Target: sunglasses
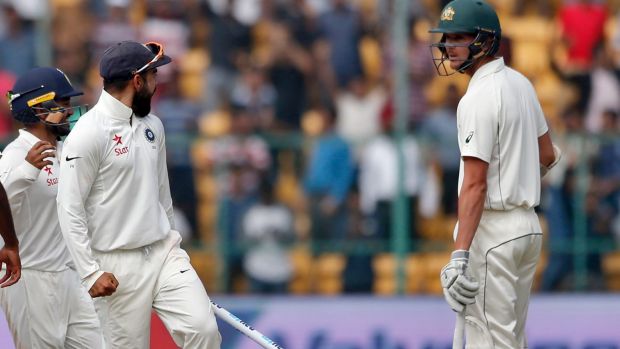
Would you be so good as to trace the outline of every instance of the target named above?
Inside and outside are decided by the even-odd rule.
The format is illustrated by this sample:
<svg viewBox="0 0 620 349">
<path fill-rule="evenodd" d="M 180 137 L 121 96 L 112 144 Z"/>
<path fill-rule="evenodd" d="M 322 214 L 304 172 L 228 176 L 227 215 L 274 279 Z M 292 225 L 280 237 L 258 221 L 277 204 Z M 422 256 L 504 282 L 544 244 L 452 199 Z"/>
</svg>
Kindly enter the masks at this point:
<svg viewBox="0 0 620 349">
<path fill-rule="evenodd" d="M 155 42 L 149 42 L 145 44 L 144 44 L 155 56 L 153 59 L 137 70 L 132 74 L 134 75 L 139 74 L 147 69 L 156 62 L 160 60 L 163 57 L 164 53 L 164 49 L 162 44 Z"/>
</svg>

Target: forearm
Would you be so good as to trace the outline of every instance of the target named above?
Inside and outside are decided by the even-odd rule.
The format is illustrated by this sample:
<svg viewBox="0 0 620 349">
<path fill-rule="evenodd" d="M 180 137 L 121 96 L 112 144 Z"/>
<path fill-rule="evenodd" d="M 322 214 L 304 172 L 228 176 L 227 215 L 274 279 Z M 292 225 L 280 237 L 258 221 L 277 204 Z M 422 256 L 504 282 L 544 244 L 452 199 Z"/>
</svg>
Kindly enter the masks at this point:
<svg viewBox="0 0 620 349">
<path fill-rule="evenodd" d="M 69 251 L 75 264 L 78 274 L 83 280 L 94 273 L 100 270 L 99 265 L 93 256 L 88 235 L 88 230 L 84 215 L 80 213 L 75 213 L 80 211 L 65 208 L 59 201 L 57 207 L 59 220 L 61 231 Z"/>
<path fill-rule="evenodd" d="M 479 224 L 484 207 L 484 202 L 486 195 L 486 186 L 470 186 L 468 187 L 463 187 L 459 196 L 458 215 L 458 233 L 455 243 L 455 250 L 469 250 Z"/>
<path fill-rule="evenodd" d="M 9 203 L 8 200 L 7 195 L 2 185 L 0 185 L 0 235 L 3 238 L 5 246 L 9 248 L 18 248 L 18 241 L 15 230 Z"/>
</svg>

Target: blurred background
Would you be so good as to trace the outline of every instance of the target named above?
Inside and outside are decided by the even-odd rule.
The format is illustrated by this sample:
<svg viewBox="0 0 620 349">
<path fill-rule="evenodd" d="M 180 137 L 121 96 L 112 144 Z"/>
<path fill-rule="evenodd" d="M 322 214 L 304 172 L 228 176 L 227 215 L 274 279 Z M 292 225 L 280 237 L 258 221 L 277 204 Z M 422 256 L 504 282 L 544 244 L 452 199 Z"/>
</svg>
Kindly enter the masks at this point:
<svg viewBox="0 0 620 349">
<path fill-rule="evenodd" d="M 95 105 L 102 87 L 97 64 L 105 47 L 122 40 L 162 42 L 173 63 L 159 69 L 159 83 L 152 110 L 165 123 L 168 165 L 178 230 L 184 235 L 184 244 L 210 295 L 260 330 L 287 343 L 286 348 L 445 348 L 450 344 L 453 316 L 440 298 L 439 269 L 448 261 L 456 216 L 459 152 L 456 137 L 456 107 L 467 86 L 467 76 L 437 77 L 428 44 L 437 39 L 428 35 L 446 0 L 0 0 L 0 93 L 6 94 L 18 76 L 34 66 L 58 66 L 84 94 L 80 103 Z M 612 293 L 620 291 L 620 120 L 620 0 L 489 0 L 499 14 L 503 29 L 501 52 L 506 62 L 532 80 L 556 142 L 563 150 L 564 158 L 545 180 L 539 210 L 546 242 L 537 271 L 529 328 L 548 325 L 548 314 L 556 314 L 557 331 L 537 334 L 530 348 L 618 348 L 620 311 L 610 312 L 620 302 Z M 0 149 L 16 136 L 16 129 L 5 102 L 0 105 Z M 223 329 L 225 348 L 254 347 L 231 339 L 234 334 Z M 577 304 L 583 307 L 578 327 L 568 308 Z M 601 324 L 598 334 L 584 331 L 590 317 Z M 313 322 L 312 312 L 324 312 L 334 324 L 327 327 L 325 314 Z M 399 334 L 382 334 L 381 329 L 404 328 Z"/>
</svg>

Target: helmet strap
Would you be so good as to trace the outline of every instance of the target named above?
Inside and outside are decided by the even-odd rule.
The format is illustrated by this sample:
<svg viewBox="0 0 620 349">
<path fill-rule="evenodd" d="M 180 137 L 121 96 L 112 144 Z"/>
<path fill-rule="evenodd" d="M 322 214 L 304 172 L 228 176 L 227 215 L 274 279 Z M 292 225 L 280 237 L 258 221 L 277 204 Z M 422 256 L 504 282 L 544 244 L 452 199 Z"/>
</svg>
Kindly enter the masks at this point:
<svg viewBox="0 0 620 349">
<path fill-rule="evenodd" d="M 484 57 L 493 55 L 496 51 L 494 48 L 497 40 L 495 36 L 490 36 L 489 34 L 485 32 L 479 31 L 475 38 L 469 46 L 470 53 L 467 59 L 461 65 L 457 70 L 460 73 L 464 73 L 470 68 L 479 60 Z M 490 44 L 488 40 L 492 37 L 492 41 Z"/>
</svg>

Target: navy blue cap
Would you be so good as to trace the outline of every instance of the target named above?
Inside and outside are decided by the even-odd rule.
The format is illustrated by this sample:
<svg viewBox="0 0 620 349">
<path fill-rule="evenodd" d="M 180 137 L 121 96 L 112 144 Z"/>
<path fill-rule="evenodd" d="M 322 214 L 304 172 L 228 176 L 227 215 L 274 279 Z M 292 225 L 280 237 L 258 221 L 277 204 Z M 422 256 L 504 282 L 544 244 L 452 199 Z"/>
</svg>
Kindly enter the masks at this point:
<svg viewBox="0 0 620 349">
<path fill-rule="evenodd" d="M 38 122 L 39 120 L 34 114 L 31 109 L 32 106 L 52 100 L 58 100 L 68 98 L 84 94 L 83 92 L 75 90 L 66 75 L 60 70 L 56 68 L 46 67 L 38 67 L 30 70 L 18 78 L 9 94 L 9 104 L 13 117 L 19 121 L 26 123 Z"/>
<path fill-rule="evenodd" d="M 155 58 L 157 52 L 153 52 L 147 45 L 132 41 L 125 41 L 114 44 L 106 49 L 101 59 L 99 68 L 101 77 L 109 81 L 117 81 L 128 80 L 140 69 Z M 172 58 L 163 54 L 158 60 L 149 65 L 146 70 L 151 69 L 170 63 Z"/>
</svg>

